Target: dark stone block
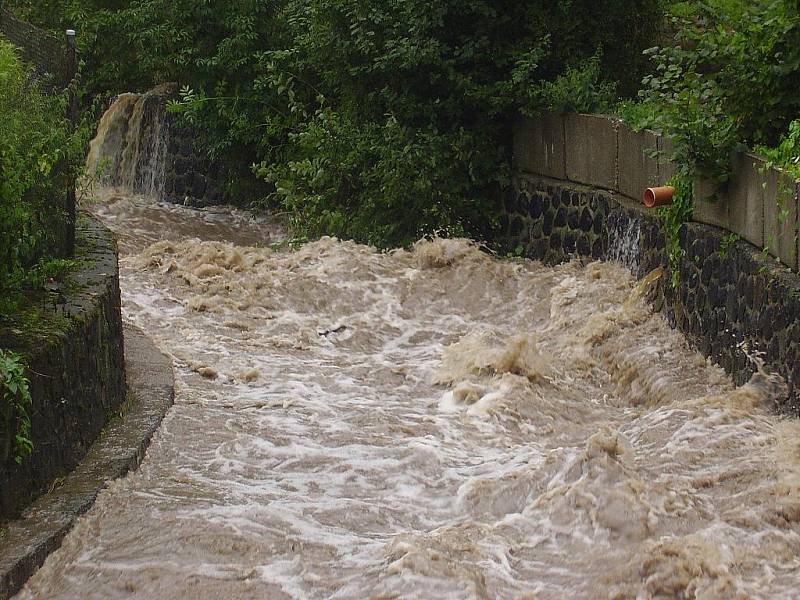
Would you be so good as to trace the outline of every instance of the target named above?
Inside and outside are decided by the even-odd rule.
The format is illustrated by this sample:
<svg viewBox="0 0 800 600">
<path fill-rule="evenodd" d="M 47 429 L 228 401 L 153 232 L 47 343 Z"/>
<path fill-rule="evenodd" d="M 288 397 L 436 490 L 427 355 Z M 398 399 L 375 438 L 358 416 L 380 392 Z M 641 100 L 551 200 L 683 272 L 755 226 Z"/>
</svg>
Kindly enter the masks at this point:
<svg viewBox="0 0 800 600">
<path fill-rule="evenodd" d="M 544 258 L 549 246 L 547 240 L 543 239 L 539 239 L 537 240 L 533 240 L 528 246 L 527 251 L 527 255 L 529 258 L 541 260 Z"/>
<path fill-rule="evenodd" d="M 577 235 L 575 231 L 567 229 L 568 230 L 564 230 L 563 237 L 563 249 L 565 253 L 570 254 L 574 254 L 576 251 L 576 247 Z"/>
<path fill-rule="evenodd" d="M 591 250 L 591 254 L 592 258 L 598 259 L 602 259 L 606 253 L 603 238 L 599 237 L 593 240 Z"/>
<path fill-rule="evenodd" d="M 564 207 L 560 207 L 557 211 L 554 221 L 554 227 L 565 227 L 567 224 L 567 211 Z"/>
<path fill-rule="evenodd" d="M 543 232 L 545 236 L 550 236 L 553 230 L 553 216 L 552 212 L 548 212 L 543 215 L 542 220 L 542 224 Z"/>
<path fill-rule="evenodd" d="M 592 247 L 589 239 L 587 235 L 582 235 L 577 238 L 576 245 L 576 251 L 579 255 L 584 256 L 590 256 L 592 253 Z"/>
<path fill-rule="evenodd" d="M 609 212 L 609 205 L 608 198 L 603 194 L 593 194 L 590 198 L 589 203 L 590 208 L 601 217 L 606 217 Z"/>
<path fill-rule="evenodd" d="M 596 213 L 594 215 L 593 232 L 597 235 L 603 235 L 608 229 L 610 225 L 610 221 L 609 221 Z"/>
<path fill-rule="evenodd" d="M 531 198 L 529 205 L 530 205 L 529 211 L 528 211 L 532 218 L 538 219 L 542 216 L 545 207 L 543 199 L 538 195 Z"/>
<path fill-rule="evenodd" d="M 570 209 L 567 215 L 567 223 L 568 227 L 575 231 L 580 230 L 580 212 L 576 209 Z"/>
<path fill-rule="evenodd" d="M 588 207 L 584 207 L 580 212 L 579 227 L 581 231 L 587 232 L 592 231 L 594 223 L 592 213 Z"/>
<path fill-rule="evenodd" d="M 512 238 L 519 236 L 521 232 L 525 229 L 525 222 L 520 215 L 514 215 L 511 219 L 509 233 Z"/>
<path fill-rule="evenodd" d="M 517 206 L 517 210 L 523 213 L 528 214 L 530 213 L 531 205 L 531 198 L 529 194 L 525 193 L 520 193 L 516 196 Z"/>
</svg>

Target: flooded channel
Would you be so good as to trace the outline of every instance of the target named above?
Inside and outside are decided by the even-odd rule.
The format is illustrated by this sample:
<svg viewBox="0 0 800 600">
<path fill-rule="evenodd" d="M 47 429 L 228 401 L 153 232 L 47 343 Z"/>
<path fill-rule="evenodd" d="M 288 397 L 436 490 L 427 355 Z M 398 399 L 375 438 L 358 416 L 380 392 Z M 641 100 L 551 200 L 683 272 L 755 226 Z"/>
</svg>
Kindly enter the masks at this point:
<svg viewBox="0 0 800 600">
<path fill-rule="evenodd" d="M 380 253 L 368 247 L 326 238 L 295 249 L 272 245 L 284 235 L 276 223 L 225 209 L 197 210 L 155 203 L 109 190 L 94 209 L 120 237 L 124 317 L 145 330 L 176 362 L 177 398 L 138 472 L 111 484 L 18 597 L 99 599 L 466 598 L 552 599 L 573 598 L 797 598 L 800 587 L 800 425 L 772 415 L 769 403 L 785 390 L 783 382 L 761 374 L 740 389 L 649 309 L 629 272 L 618 264 L 574 262 L 556 267 L 494 258 L 467 240 L 422 240 L 412 250 Z"/>
</svg>

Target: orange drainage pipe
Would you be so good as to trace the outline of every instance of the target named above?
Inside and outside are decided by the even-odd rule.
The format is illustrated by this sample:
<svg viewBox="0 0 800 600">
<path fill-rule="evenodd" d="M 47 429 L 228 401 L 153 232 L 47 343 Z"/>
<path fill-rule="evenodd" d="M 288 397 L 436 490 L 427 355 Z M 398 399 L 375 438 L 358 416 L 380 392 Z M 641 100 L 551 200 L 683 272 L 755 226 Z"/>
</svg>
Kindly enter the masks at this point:
<svg viewBox="0 0 800 600">
<path fill-rule="evenodd" d="M 671 204 L 673 196 L 675 192 L 675 188 L 671 186 L 664 186 L 660 187 L 647 188 L 644 193 L 643 200 L 644 205 L 649 208 Z"/>
</svg>

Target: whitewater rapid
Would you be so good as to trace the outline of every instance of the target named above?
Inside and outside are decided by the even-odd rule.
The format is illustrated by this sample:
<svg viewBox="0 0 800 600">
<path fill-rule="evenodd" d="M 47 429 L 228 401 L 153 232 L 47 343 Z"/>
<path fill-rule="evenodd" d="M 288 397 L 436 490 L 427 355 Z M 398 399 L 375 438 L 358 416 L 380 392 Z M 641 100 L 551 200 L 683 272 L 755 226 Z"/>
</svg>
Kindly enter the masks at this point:
<svg viewBox="0 0 800 600">
<path fill-rule="evenodd" d="M 382 253 L 368 247 L 327 238 L 297 247 L 277 243 L 285 236 L 276 222 L 225 209 L 194 211 L 108 191 L 94 209 L 120 237 L 124 318 L 145 330 L 176 362 L 177 398 L 138 471 L 110 485 L 18 597 L 99 599 L 464 598 L 554 599 L 571 598 L 797 598 L 800 587 L 800 425 L 773 415 L 769 404 L 786 390 L 781 380 L 761 374 L 737 389 L 723 371 L 692 350 L 646 303 L 647 282 L 640 285 L 619 264 L 577 261 L 554 267 L 530 261 L 497 259 L 468 240 L 422 240 L 413 249 Z"/>
</svg>

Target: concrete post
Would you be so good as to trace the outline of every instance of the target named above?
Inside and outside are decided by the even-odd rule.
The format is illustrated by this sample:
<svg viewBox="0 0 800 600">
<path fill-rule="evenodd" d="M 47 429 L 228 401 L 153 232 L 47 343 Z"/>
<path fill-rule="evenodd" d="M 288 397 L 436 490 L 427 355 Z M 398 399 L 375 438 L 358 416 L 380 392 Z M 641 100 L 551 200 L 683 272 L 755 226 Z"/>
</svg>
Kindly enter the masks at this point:
<svg viewBox="0 0 800 600">
<path fill-rule="evenodd" d="M 67 117 L 73 130 L 77 127 L 78 117 L 77 76 L 77 63 L 76 32 L 72 30 L 66 30 L 66 43 L 65 78 L 68 83 L 68 96 Z M 66 200 L 67 228 L 65 243 L 66 254 L 71 257 L 74 253 L 75 245 L 76 203 L 76 183 L 73 175 L 71 175 L 67 184 Z"/>
</svg>

